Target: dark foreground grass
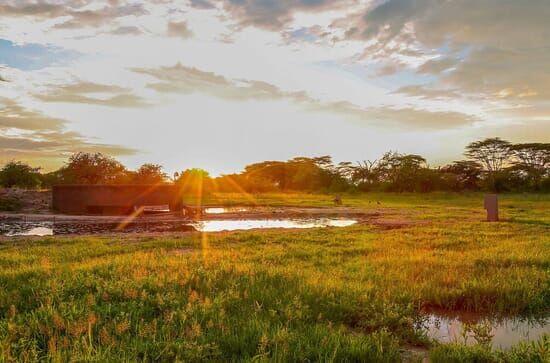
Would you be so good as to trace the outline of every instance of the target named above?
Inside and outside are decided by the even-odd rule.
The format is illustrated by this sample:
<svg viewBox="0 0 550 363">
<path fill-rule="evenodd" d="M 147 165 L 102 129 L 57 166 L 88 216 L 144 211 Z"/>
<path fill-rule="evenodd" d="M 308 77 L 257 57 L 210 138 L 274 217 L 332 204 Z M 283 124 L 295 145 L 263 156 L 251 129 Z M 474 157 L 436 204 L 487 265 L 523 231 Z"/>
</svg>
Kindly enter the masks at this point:
<svg viewBox="0 0 550 363">
<path fill-rule="evenodd" d="M 482 346 L 435 345 L 415 329 L 421 310 L 432 307 L 473 311 L 496 315 L 548 316 L 550 312 L 550 239 L 544 215 L 549 202 L 531 197 L 502 202 L 512 212 L 504 223 L 483 223 L 476 218 L 479 214 L 467 197 L 450 207 L 441 199 L 410 204 L 411 218 L 424 223 L 400 229 L 385 230 L 367 225 L 338 228 L 291 231 L 257 231 L 207 235 L 195 234 L 167 237 L 133 236 L 24 239 L 0 241 L 0 361 L 236 361 L 320 361 L 393 362 L 401 360 L 400 348 L 412 345 L 428 347 L 433 362 L 500 362 L 549 361 L 550 344 L 548 339 L 502 352 Z M 406 203 L 393 196 L 383 202 L 395 208 Z M 357 199 L 358 206 L 370 201 Z M 525 219 L 539 223 L 522 223 Z"/>
</svg>

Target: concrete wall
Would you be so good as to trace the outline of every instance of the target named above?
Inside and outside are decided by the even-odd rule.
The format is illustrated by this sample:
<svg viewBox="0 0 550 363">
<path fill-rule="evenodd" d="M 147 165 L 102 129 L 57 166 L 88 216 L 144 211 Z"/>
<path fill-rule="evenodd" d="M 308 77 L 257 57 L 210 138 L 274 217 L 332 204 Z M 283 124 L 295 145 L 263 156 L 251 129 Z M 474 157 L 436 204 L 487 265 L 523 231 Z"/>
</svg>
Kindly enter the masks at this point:
<svg viewBox="0 0 550 363">
<path fill-rule="evenodd" d="M 54 186 L 52 192 L 52 205 L 54 210 L 61 213 L 72 214 L 120 214 L 131 213 L 135 206 L 154 205 L 169 205 L 172 210 L 181 210 L 183 206 L 181 196 L 174 184 L 163 184 L 161 185 L 62 185 Z"/>
</svg>

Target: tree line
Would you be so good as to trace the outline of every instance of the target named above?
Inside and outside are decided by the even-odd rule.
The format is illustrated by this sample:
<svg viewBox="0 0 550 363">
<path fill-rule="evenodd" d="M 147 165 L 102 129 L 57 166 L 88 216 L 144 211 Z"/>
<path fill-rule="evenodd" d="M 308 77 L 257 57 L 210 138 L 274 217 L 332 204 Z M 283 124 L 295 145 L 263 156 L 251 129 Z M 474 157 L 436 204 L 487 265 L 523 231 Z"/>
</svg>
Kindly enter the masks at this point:
<svg viewBox="0 0 550 363">
<path fill-rule="evenodd" d="M 242 172 L 213 178 L 204 169 L 187 169 L 169 177 L 158 164 L 144 164 L 136 170 L 130 170 L 114 158 L 100 153 L 75 153 L 58 171 L 42 173 L 40 168 L 34 168 L 22 162 L 12 161 L 4 165 L 0 172 L 0 185 L 7 187 L 36 188 L 48 188 L 56 184 L 152 184 L 170 182 L 178 183 L 185 192 L 194 193 L 225 192 L 247 192 L 251 193 L 285 191 L 322 192 L 382 191 L 387 192 L 478 191 L 550 191 L 550 143 L 528 143 L 514 144 L 499 138 L 489 138 L 484 140 L 470 143 L 465 150 L 466 159 L 453 162 L 445 166 L 434 168 L 428 165 L 425 158 L 419 155 L 388 152 L 378 159 L 359 162 L 341 162 L 335 165 L 330 156 L 311 157 L 299 157 L 286 161 L 266 161 L 247 165 Z"/>
</svg>

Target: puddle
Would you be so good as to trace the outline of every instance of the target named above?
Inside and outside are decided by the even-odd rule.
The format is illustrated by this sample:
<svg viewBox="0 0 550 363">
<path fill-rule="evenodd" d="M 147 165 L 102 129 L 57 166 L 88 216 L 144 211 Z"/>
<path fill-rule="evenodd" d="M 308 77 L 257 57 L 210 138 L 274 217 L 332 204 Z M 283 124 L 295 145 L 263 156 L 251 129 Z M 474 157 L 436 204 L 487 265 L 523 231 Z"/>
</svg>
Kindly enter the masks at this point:
<svg viewBox="0 0 550 363">
<path fill-rule="evenodd" d="M 242 207 L 209 207 L 204 209 L 204 213 L 207 214 L 220 214 L 235 213 L 239 213 L 246 212 L 250 210 L 250 208 Z"/>
<path fill-rule="evenodd" d="M 127 223 L 122 229 L 120 223 L 107 223 L 109 222 L 95 223 L 55 222 L 14 222 L 12 223 L 0 223 L 0 234 L 7 236 L 45 236 L 75 234 L 84 234 L 125 233 L 165 232 L 182 232 L 195 231 L 194 227 L 186 222 L 166 222 L 144 223 Z"/>
<path fill-rule="evenodd" d="M 193 225 L 198 231 L 205 232 L 227 231 L 238 230 L 262 229 L 271 228 L 301 228 L 338 227 L 345 227 L 357 223 L 357 220 L 345 219 L 316 218 L 318 219 L 282 219 L 234 220 L 207 220 L 194 223 Z"/>
<path fill-rule="evenodd" d="M 305 228 L 328 227 L 342 227 L 354 225 L 358 221 L 347 219 L 318 218 L 314 219 L 248 220 L 209 220 L 197 222 L 181 221 L 174 221 L 134 222 L 125 224 L 123 229 L 119 223 L 107 222 L 57 222 L 48 221 L 32 222 L 17 220 L 0 222 L 0 235 L 11 236 L 41 236 L 75 234 L 134 233 L 159 232 L 184 232 L 193 231 L 210 232 L 240 230 L 246 230 L 258 228 Z"/>
<path fill-rule="evenodd" d="M 29 229 L 24 228 L 24 227 L 19 229 L 18 231 L 9 232 L 4 235 L 10 236 L 14 236 L 18 235 L 23 236 L 44 236 L 53 235 L 53 230 L 51 227 L 39 226 L 34 227 L 29 225 Z"/>
<path fill-rule="evenodd" d="M 494 320 L 486 319 L 478 319 L 442 316 L 433 314 L 427 316 L 421 325 L 429 337 L 443 343 L 454 342 L 464 343 L 468 345 L 476 344 L 476 336 L 488 336 L 494 348 L 506 349 L 523 341 L 532 341 L 536 340 L 545 334 L 550 334 L 550 319 L 527 319 L 511 318 Z"/>
</svg>

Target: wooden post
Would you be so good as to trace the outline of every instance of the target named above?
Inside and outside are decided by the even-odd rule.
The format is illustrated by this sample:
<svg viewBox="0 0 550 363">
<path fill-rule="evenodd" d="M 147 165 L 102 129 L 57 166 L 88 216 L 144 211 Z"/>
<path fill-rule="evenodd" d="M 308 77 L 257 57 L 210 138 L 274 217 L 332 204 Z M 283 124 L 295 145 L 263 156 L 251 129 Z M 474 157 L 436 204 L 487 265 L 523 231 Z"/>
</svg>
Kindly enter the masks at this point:
<svg viewBox="0 0 550 363">
<path fill-rule="evenodd" d="M 486 196 L 485 194 L 484 206 L 487 212 L 487 221 L 497 221 L 499 220 L 498 209 L 498 198 L 497 194 L 487 194 Z"/>
</svg>

